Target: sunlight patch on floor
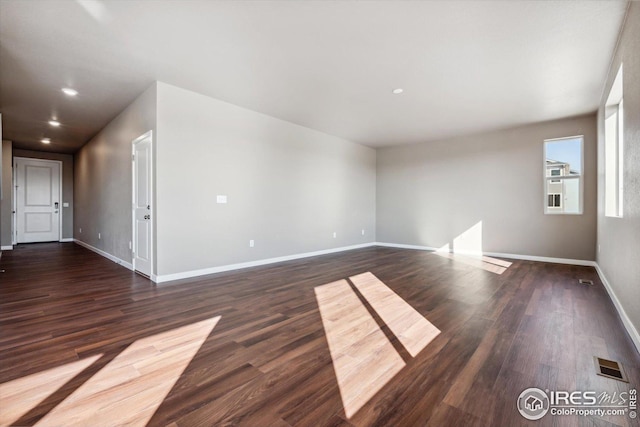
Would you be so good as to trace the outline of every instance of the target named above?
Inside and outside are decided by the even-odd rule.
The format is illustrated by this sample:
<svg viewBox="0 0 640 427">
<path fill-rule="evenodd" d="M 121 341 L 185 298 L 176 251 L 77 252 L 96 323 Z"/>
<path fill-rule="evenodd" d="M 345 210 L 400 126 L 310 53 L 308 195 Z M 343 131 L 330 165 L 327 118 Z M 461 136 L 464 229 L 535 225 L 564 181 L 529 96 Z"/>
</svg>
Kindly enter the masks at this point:
<svg viewBox="0 0 640 427">
<path fill-rule="evenodd" d="M 90 357 L 9 381 L 0 385 L 0 425 L 5 426 L 12 425 L 23 416 L 33 409 L 77 375 L 91 365 L 103 355 L 99 354 Z"/>
<path fill-rule="evenodd" d="M 430 343 L 436 336 L 440 334 L 440 330 L 433 325 L 397 294 L 371 273 L 367 272 L 350 278 L 352 282 L 406 349 L 413 358 Z"/>
<path fill-rule="evenodd" d="M 41 419 L 35 426 L 63 425 L 68 426 L 90 426 L 114 425 L 145 426 L 158 408 L 220 319 L 220 316 L 137 340 L 119 354 L 114 359 Z"/>
<path fill-rule="evenodd" d="M 383 387 L 405 364 L 376 322 L 345 279 L 314 288 L 323 323 L 346 416 L 351 417 Z"/>
<path fill-rule="evenodd" d="M 478 268 L 500 275 L 513 264 L 510 262 L 490 257 L 483 255 L 483 223 L 480 221 L 453 239 L 452 246 L 448 243 L 437 249 L 434 253 L 435 255 Z"/>
<path fill-rule="evenodd" d="M 487 271 L 500 275 L 506 271 L 509 266 L 513 263 L 495 258 L 479 255 L 472 255 L 446 252 L 438 250 L 439 251 L 434 252 L 435 255 L 468 265 L 486 270 Z"/>
<path fill-rule="evenodd" d="M 314 288 L 315 292 L 346 417 L 351 418 L 361 408 L 406 365 L 401 357 L 346 279 Z M 370 272 L 349 278 L 358 290 L 411 355 L 415 357 L 424 348 L 441 332 L 400 297 Z"/>
</svg>

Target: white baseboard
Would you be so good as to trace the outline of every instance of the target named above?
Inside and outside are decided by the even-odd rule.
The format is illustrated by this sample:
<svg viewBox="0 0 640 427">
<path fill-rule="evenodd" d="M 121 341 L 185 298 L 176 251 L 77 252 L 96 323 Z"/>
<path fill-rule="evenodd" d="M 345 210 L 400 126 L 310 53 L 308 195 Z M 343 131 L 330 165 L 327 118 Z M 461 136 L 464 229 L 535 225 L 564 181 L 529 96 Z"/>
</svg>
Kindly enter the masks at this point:
<svg viewBox="0 0 640 427">
<path fill-rule="evenodd" d="M 178 273 L 162 275 L 152 275 L 152 280 L 158 283 L 217 273 L 222 272 L 259 266 L 298 259 L 328 254 L 350 250 L 375 246 L 375 243 L 360 244 L 330 249 L 284 256 L 234 264 L 182 272 Z"/>
<path fill-rule="evenodd" d="M 88 249 L 128 269 L 133 271 L 133 266 L 132 264 L 114 256 L 100 249 L 94 247 L 84 242 L 77 239 L 72 239 L 75 243 Z"/>
<path fill-rule="evenodd" d="M 435 251 L 438 249 L 433 247 L 415 245 L 401 244 L 392 243 L 376 242 L 375 245 L 378 246 L 395 248 L 408 249 L 427 251 Z"/>
<path fill-rule="evenodd" d="M 458 252 L 462 255 L 480 255 L 503 258 L 532 261 L 554 263 L 595 267 L 596 265 L 595 261 L 574 259 L 558 258 L 537 256 L 514 254 L 507 253 L 487 252 L 478 253 Z M 413 245 L 399 244 L 392 243 L 376 242 L 377 246 L 397 248 L 410 249 L 428 251 L 436 251 L 439 249 L 433 247 Z"/>
<path fill-rule="evenodd" d="M 637 350 L 640 354 L 640 334 L 631 321 L 610 284 L 599 265 L 595 262 L 595 268 L 611 299 L 619 315 Z"/>
<path fill-rule="evenodd" d="M 11 245 L 7 245 L 9 246 L 2 246 L 1 245 L 0 250 L 13 250 L 13 246 Z"/>
<path fill-rule="evenodd" d="M 559 258 L 549 257 L 535 256 L 514 254 L 504 253 L 485 252 L 482 254 L 486 256 L 499 257 L 513 259 L 534 261 L 541 262 L 564 264 L 572 265 L 585 266 L 589 266 L 594 267 L 596 263 L 591 260 L 583 260 L 575 259 Z"/>
<path fill-rule="evenodd" d="M 63 238 L 58 241 L 60 242 L 73 242 L 76 240 L 73 238 Z"/>
</svg>

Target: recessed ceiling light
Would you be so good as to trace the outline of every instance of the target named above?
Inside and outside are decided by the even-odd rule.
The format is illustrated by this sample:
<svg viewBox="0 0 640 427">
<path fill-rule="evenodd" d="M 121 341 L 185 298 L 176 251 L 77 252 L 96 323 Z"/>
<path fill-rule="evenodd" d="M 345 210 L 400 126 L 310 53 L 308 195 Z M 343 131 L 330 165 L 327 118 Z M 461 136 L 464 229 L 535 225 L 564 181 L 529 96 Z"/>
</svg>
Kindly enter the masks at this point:
<svg viewBox="0 0 640 427">
<path fill-rule="evenodd" d="M 62 88 L 62 92 L 69 96 L 73 96 L 71 97 L 78 95 L 78 91 L 74 89 L 70 88 Z"/>
<path fill-rule="evenodd" d="M 51 120 L 48 122 L 51 126 L 58 127 L 59 127 L 61 123 L 56 120 Z"/>
<path fill-rule="evenodd" d="M 401 88 L 397 88 L 392 91 L 393 94 L 399 94 L 403 93 L 403 89 Z"/>
<path fill-rule="evenodd" d="M 41 142 L 45 144 L 50 144 L 51 141 L 50 138 L 44 138 L 40 140 L 42 141 Z"/>
</svg>

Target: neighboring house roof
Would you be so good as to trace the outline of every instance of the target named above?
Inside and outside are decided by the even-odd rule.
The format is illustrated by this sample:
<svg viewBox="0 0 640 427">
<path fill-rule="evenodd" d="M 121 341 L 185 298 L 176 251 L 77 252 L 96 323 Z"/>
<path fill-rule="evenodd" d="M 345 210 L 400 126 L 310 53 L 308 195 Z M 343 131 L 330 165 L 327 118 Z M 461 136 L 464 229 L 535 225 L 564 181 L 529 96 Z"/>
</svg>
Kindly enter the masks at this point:
<svg viewBox="0 0 640 427">
<path fill-rule="evenodd" d="M 547 165 L 550 166 L 563 165 L 567 165 L 568 163 L 547 158 L 546 161 Z"/>
<path fill-rule="evenodd" d="M 570 166 L 569 163 L 547 158 L 546 161 L 547 167 L 564 166 Z M 570 175 L 580 175 L 580 172 L 577 171 L 573 169 L 570 169 L 569 174 Z"/>
</svg>

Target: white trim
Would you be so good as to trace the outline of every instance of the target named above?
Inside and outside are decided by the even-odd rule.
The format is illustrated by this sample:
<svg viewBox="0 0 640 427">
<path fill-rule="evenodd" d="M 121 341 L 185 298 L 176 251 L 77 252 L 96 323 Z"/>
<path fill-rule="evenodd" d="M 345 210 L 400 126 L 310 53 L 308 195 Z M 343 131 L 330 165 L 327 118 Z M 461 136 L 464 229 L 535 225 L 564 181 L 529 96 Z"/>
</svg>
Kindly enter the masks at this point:
<svg viewBox="0 0 640 427">
<path fill-rule="evenodd" d="M 608 294 L 616 309 L 621 320 L 633 342 L 638 352 L 640 353 L 640 333 L 634 326 L 623 307 L 610 284 L 606 278 L 603 271 L 597 263 L 595 263 L 595 268 Z"/>
<path fill-rule="evenodd" d="M 591 266 L 595 267 L 595 261 L 574 259 L 558 258 L 537 256 L 516 254 L 491 252 L 486 252 L 471 254 L 470 253 L 456 252 L 462 255 L 468 254 L 469 255 L 481 255 L 504 258 L 542 262 L 574 265 L 587 266 Z M 397 248 L 421 250 L 426 251 L 436 251 L 439 249 L 433 247 L 413 245 L 398 244 L 390 243 L 376 242 L 377 246 Z"/>
<path fill-rule="evenodd" d="M 2 246 L 1 245 L 0 250 L 13 250 L 13 246 L 11 245 L 7 245 L 9 246 Z"/>
<path fill-rule="evenodd" d="M 439 249 L 438 248 L 426 246 L 413 245 L 401 244 L 390 243 L 376 242 L 375 244 L 376 246 L 396 248 L 406 249 L 410 249 L 426 251 L 436 251 Z"/>
<path fill-rule="evenodd" d="M 543 207 L 544 205 L 543 213 L 546 215 L 584 215 L 584 135 L 574 135 L 574 136 L 546 139 L 543 140 L 543 169 L 544 189 L 543 194 L 544 200 Z M 579 201 L 578 212 L 564 212 L 564 203 L 561 202 L 561 212 L 555 211 L 558 207 L 548 207 L 548 184 L 551 179 L 557 179 L 557 176 L 547 176 L 547 171 L 549 167 L 546 162 L 548 158 L 547 153 L 547 143 L 551 142 L 552 143 L 567 140 L 577 139 L 580 138 L 580 152 L 581 156 L 580 163 L 580 175 L 560 175 L 561 179 L 579 179 Z M 564 192 L 564 183 L 563 185 L 563 190 Z M 563 193 L 561 198 L 565 195 Z"/>
<path fill-rule="evenodd" d="M 323 250 L 272 258 L 240 263 L 202 269 L 194 270 L 171 274 L 161 275 L 152 275 L 151 278 L 154 282 L 159 283 L 205 275 L 234 270 L 265 265 L 304 258 L 334 253 L 350 250 L 376 246 L 376 243 L 370 243 L 360 244 Z"/>
<path fill-rule="evenodd" d="M 76 240 L 73 238 L 64 238 L 60 239 L 60 242 L 73 242 Z"/>
<path fill-rule="evenodd" d="M 126 268 L 133 271 L 133 267 L 132 264 L 114 256 L 100 249 L 94 247 L 84 242 L 77 239 L 72 239 L 75 243 L 88 249 L 116 263 L 117 264 L 121 265 Z"/>
<path fill-rule="evenodd" d="M 564 258 L 547 257 L 515 254 L 503 253 L 483 252 L 483 256 L 484 255 L 495 257 L 501 257 L 511 259 L 526 260 L 531 261 L 552 263 L 595 267 L 595 261 L 589 260 L 570 259 Z"/>
<path fill-rule="evenodd" d="M 584 134 L 576 134 L 578 135 L 566 136 L 567 137 L 550 138 L 544 139 L 545 143 L 547 141 L 551 142 L 565 140 L 569 139 L 584 138 Z"/>
</svg>

